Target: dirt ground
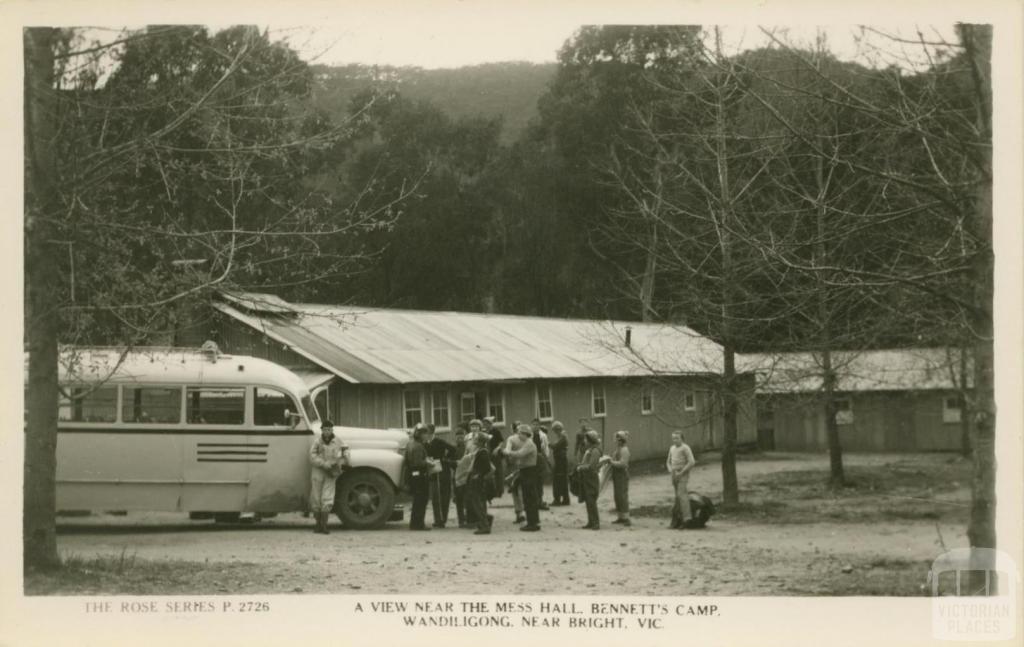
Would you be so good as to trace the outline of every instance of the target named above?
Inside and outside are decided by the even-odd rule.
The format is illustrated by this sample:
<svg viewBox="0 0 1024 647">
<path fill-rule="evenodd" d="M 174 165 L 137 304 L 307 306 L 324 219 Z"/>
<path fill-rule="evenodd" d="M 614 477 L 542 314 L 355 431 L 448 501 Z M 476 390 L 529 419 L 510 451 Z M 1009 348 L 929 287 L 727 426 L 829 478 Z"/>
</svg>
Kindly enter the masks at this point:
<svg viewBox="0 0 1024 647">
<path fill-rule="evenodd" d="M 585 512 L 581 503 L 541 513 L 541 533 L 518 533 L 508 494 L 496 502 L 494 534 L 484 537 L 453 527 L 417 533 L 396 522 L 379 531 L 355 532 L 335 527 L 328 538 L 311 533 L 312 522 L 298 514 L 282 515 L 256 524 L 227 526 L 174 514 L 97 515 L 60 519 L 58 543 L 67 566 L 57 574 L 28 574 L 25 593 L 33 594 L 404 593 L 645 595 L 923 595 L 930 561 L 946 550 L 964 545 L 969 496 L 968 462 L 951 454 L 846 455 L 849 486 L 835 493 L 826 487 L 827 456 L 771 453 L 740 457 L 741 505 L 721 508 L 706 529 L 677 531 L 667 528 L 672 489 L 659 464 L 637 465 L 631 483 L 632 528 L 614 525 L 610 484 L 601 495 L 602 530 L 584 530 Z M 721 468 L 711 457 L 696 468 L 689 487 L 720 500 Z"/>
</svg>

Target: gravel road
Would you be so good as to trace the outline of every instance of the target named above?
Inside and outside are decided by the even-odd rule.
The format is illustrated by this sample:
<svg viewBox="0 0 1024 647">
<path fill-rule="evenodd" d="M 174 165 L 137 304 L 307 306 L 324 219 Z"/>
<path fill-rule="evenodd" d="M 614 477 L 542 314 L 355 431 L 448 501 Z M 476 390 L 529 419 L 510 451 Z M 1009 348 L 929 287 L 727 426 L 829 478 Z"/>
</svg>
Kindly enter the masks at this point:
<svg viewBox="0 0 1024 647">
<path fill-rule="evenodd" d="M 494 505 L 494 534 L 475 537 L 470 530 L 449 528 L 417 533 L 396 522 L 379 531 L 357 532 L 334 527 L 329 537 L 312 534 L 312 522 L 295 513 L 249 525 L 223 526 L 174 514 L 97 515 L 60 520 L 59 545 L 62 554 L 84 558 L 125 554 L 141 559 L 209 562 L 212 576 L 195 581 L 196 592 L 463 593 L 665 595 L 738 594 L 742 595 L 880 593 L 920 594 L 929 561 L 943 551 L 934 520 L 901 520 L 887 524 L 829 523 L 778 524 L 714 518 L 706 530 L 671 531 L 665 518 L 638 517 L 628 529 L 613 524 L 610 485 L 601 495 L 602 530 L 596 532 L 579 528 L 586 522 L 581 503 L 541 513 L 541 533 L 518 533 L 508 495 Z M 668 505 L 672 499 L 667 476 L 634 476 L 631 485 L 632 505 Z M 691 489 L 716 496 L 721 487 L 718 464 L 699 466 L 691 479 Z M 759 473 L 795 468 L 793 460 L 741 462 L 740 481 Z M 937 526 L 949 548 L 966 544 L 963 524 L 943 520 Z M 799 470 L 827 466 L 825 456 L 800 459 Z M 886 456 L 848 457 L 848 464 L 875 464 Z M 214 573 L 227 566 L 231 575 L 219 581 Z M 522 565 L 531 565 L 524 577 Z"/>
</svg>

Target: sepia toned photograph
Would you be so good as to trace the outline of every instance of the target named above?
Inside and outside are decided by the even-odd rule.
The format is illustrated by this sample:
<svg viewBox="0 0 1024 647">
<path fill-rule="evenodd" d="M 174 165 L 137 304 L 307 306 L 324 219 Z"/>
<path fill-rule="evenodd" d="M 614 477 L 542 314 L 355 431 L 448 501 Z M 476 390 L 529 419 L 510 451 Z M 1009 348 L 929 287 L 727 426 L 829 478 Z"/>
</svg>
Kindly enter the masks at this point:
<svg viewBox="0 0 1024 647">
<path fill-rule="evenodd" d="M 404 627 L 513 628 L 530 612 L 535 626 L 601 630 L 720 614 L 708 597 L 1002 598 L 1019 590 L 1018 549 L 997 537 L 997 512 L 1020 516 L 1020 501 L 997 499 L 997 435 L 1020 432 L 997 414 L 993 156 L 993 43 L 1000 26 L 972 21 L 819 24 L 657 23 L 510 20 L 500 34 L 468 12 L 463 23 L 376 20 L 343 23 L 185 22 L 27 25 L 22 34 L 24 211 L 22 595 L 27 599 L 85 599 L 85 608 L 148 611 L 158 595 L 174 612 L 270 611 L 275 596 L 373 596 L 375 606 L 406 596 L 508 596 L 517 606 L 472 609 L 463 605 L 379 607 Z M 994 629 L 954 615 L 947 634 L 1003 637 L 1018 608 Z M 645 602 L 602 607 L 563 596 L 628 596 Z"/>
</svg>

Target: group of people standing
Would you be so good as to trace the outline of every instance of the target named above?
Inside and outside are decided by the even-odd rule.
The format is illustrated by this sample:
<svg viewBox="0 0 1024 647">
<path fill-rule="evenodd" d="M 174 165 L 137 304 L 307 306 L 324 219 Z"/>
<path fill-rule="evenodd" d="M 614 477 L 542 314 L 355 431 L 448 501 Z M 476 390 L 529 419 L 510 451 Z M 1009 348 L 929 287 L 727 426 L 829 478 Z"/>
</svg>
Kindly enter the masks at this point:
<svg viewBox="0 0 1024 647">
<path fill-rule="evenodd" d="M 515 422 L 508 439 L 490 417 L 460 424 L 456 429 L 454 445 L 435 435 L 433 425 L 416 424 L 406 454 L 406 480 L 412 496 L 410 530 L 430 530 L 425 521 L 427 503 L 431 504 L 434 528 L 446 528 L 453 499 L 459 528 L 475 528 L 474 534 L 491 534 L 494 517 L 488 513 L 488 504 L 508 489 L 521 532 L 540 531 L 540 511 L 550 509 L 544 498 L 544 480 L 551 474 L 553 498 L 551 506 L 570 505 L 570 474 L 578 481 L 577 498 L 586 505 L 587 517 L 586 529 L 598 530 L 601 524 L 597 503 L 604 475 L 612 480 L 616 515 L 614 523 L 629 526 L 629 431 L 615 432 L 615 448 L 607 455 L 602 452 L 600 434 L 582 424 L 575 439 L 575 465 L 570 472 L 567 437 L 562 423 L 554 420 L 549 430 L 536 419 L 531 424 Z M 327 519 L 333 507 L 335 483 L 347 460 L 347 447 L 334 435 L 331 421 L 323 421 L 321 436 L 314 441 L 310 451 L 312 490 L 310 499 L 318 533 L 328 534 Z M 675 501 L 670 527 L 687 528 L 691 515 L 688 487 L 689 474 L 696 463 L 691 449 L 684 443 L 682 431 L 675 431 L 665 466 L 671 477 Z"/>
<path fill-rule="evenodd" d="M 425 515 L 428 500 L 432 504 L 434 528 L 446 528 L 452 497 L 455 503 L 458 526 L 475 528 L 475 534 L 490 534 L 494 517 L 486 511 L 488 504 L 508 490 L 512 499 L 516 522 L 525 533 L 541 530 L 540 511 L 571 504 L 569 481 L 574 472 L 579 484 L 578 499 L 586 506 L 587 522 L 582 528 L 596 530 L 601 527 L 597 500 L 605 477 L 612 481 L 616 514 L 615 524 L 631 526 L 629 498 L 629 431 L 615 432 L 615 446 L 610 454 L 603 454 L 599 432 L 582 426 L 576 437 L 575 464 L 570 470 L 568 440 L 562 422 L 554 421 L 548 429 L 536 419 L 529 423 L 513 422 L 511 434 L 506 438 L 490 417 L 461 424 L 456 428 L 454 445 L 434 435 L 433 426 L 420 424 L 414 428 L 407 456 L 410 490 L 413 495 L 410 530 L 428 530 Z M 689 473 L 695 464 L 693 453 L 683 441 L 682 431 L 673 432 L 673 441 L 665 466 L 671 476 L 675 501 L 671 528 L 683 528 L 691 516 L 688 488 Z M 552 484 L 552 503 L 544 501 L 544 481 L 550 475 Z"/>
</svg>

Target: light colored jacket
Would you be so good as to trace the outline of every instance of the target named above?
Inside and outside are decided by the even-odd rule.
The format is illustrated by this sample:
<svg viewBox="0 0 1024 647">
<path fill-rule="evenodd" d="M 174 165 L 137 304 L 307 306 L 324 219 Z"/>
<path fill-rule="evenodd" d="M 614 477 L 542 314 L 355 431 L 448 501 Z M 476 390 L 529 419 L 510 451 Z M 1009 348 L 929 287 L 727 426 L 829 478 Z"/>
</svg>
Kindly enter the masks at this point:
<svg viewBox="0 0 1024 647">
<path fill-rule="evenodd" d="M 315 439 L 310 449 L 309 457 L 313 470 L 322 474 L 336 477 L 340 475 L 346 460 L 345 453 L 347 447 L 337 436 L 333 437 L 330 443 L 325 443 L 321 435 Z"/>
<path fill-rule="evenodd" d="M 535 443 L 531 440 L 520 440 L 517 447 L 513 447 L 513 443 L 509 442 L 509 448 L 507 449 L 508 455 L 518 468 L 529 467 L 533 467 L 537 465 L 537 449 Z"/>
<path fill-rule="evenodd" d="M 610 464 L 613 469 L 622 469 L 628 471 L 628 468 L 630 460 L 630 452 L 627 445 L 623 445 L 616 448 L 611 457 Z"/>
<path fill-rule="evenodd" d="M 477 448 L 475 443 L 467 443 L 464 455 L 458 460 L 455 471 L 455 487 L 461 487 L 466 485 L 476 452 Z"/>
</svg>

